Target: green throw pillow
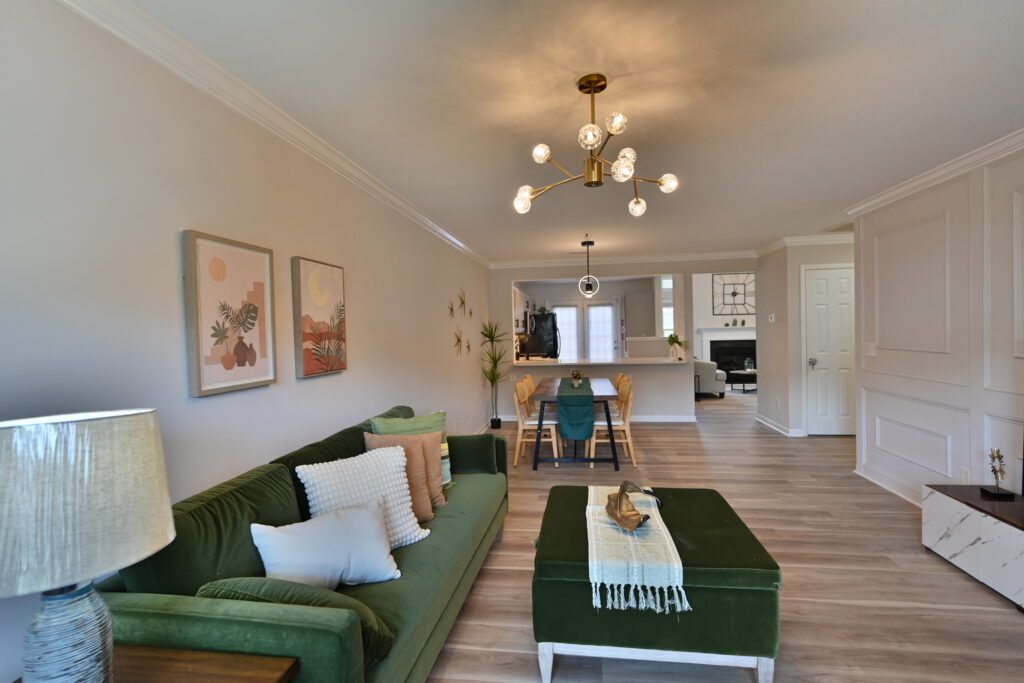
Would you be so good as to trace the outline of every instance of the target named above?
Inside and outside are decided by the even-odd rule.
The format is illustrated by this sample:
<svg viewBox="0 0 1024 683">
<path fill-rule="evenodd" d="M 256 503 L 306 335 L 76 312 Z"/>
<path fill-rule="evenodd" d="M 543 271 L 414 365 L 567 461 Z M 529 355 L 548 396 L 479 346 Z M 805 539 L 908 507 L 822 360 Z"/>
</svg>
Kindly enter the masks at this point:
<svg viewBox="0 0 1024 683">
<path fill-rule="evenodd" d="M 450 486 L 452 482 L 447 436 L 445 429 L 446 421 L 446 411 L 439 411 L 430 414 L 408 418 L 391 418 L 375 417 L 370 420 L 373 434 L 390 434 L 405 435 L 430 433 L 441 431 L 442 435 L 441 449 L 442 471 L 442 482 L 445 487 Z"/>
<path fill-rule="evenodd" d="M 368 668 L 383 659 L 388 653 L 396 637 L 387 625 L 368 606 L 352 597 L 331 590 L 283 580 L 261 577 L 242 577 L 217 580 L 203 585 L 197 593 L 197 597 L 226 599 L 347 609 L 355 611 L 359 617 L 363 644 L 364 667 Z"/>
</svg>

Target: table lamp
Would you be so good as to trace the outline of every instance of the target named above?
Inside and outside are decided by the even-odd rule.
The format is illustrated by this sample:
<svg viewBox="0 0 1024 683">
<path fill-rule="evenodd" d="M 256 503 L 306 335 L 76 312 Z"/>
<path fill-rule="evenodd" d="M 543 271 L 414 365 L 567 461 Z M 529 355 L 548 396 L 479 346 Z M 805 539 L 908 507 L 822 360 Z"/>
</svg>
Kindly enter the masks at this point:
<svg viewBox="0 0 1024 683">
<path fill-rule="evenodd" d="M 26 633 L 23 660 L 25 682 L 45 680 L 108 681 L 112 679 L 112 629 L 109 609 L 93 588 L 92 580 L 146 558 L 168 544 L 175 535 L 157 416 L 155 410 L 129 410 L 65 415 L 0 422 L 0 598 L 42 592 L 42 604 Z"/>
</svg>

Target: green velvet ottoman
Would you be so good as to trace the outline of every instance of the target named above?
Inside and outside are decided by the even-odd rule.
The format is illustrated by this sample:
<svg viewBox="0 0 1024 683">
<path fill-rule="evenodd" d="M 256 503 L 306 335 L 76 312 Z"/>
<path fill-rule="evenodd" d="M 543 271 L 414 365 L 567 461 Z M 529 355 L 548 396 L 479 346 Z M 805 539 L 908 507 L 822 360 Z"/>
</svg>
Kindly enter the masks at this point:
<svg viewBox="0 0 1024 683">
<path fill-rule="evenodd" d="M 710 489 L 653 489 L 662 503 L 661 514 L 675 542 L 684 568 L 684 585 L 692 612 L 661 614 L 648 611 L 593 608 L 588 570 L 588 544 L 585 518 L 586 486 L 555 486 L 550 491 L 537 544 L 533 585 L 533 622 L 543 683 L 549 683 L 554 654 L 710 664 L 756 668 L 759 683 L 771 682 L 779 643 L 779 593 L 782 574 L 776 562 L 718 492 Z"/>
</svg>

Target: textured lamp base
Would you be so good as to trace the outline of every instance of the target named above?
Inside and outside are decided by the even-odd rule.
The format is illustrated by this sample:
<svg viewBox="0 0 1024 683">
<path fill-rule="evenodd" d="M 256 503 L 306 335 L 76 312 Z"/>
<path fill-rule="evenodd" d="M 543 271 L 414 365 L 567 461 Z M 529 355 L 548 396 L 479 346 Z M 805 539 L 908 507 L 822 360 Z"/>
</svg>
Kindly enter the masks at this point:
<svg viewBox="0 0 1024 683">
<path fill-rule="evenodd" d="M 41 606 L 27 632 L 24 640 L 23 681 L 30 683 L 41 681 L 71 681 L 92 683 L 112 680 L 112 640 L 111 619 L 109 609 L 93 588 L 92 581 L 43 593 Z"/>
</svg>

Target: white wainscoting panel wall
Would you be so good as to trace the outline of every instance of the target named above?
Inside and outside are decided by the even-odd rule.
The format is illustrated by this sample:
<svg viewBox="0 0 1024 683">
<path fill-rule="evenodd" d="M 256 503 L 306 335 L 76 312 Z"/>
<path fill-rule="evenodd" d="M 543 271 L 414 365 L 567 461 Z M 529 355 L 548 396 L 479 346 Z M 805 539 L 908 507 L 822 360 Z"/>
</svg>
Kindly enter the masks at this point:
<svg viewBox="0 0 1024 683">
<path fill-rule="evenodd" d="M 1024 150 L 1020 136 L 1009 136 L 1001 153 L 991 144 L 976 166 L 958 166 L 959 174 L 930 172 L 909 183 L 889 201 L 863 203 L 849 212 L 856 217 L 858 400 L 858 473 L 917 503 L 923 484 L 990 483 L 988 449 L 999 448 L 1007 461 L 1006 487 L 1020 492 L 1024 443 Z M 928 177 L 942 181 L 929 185 Z"/>
</svg>

